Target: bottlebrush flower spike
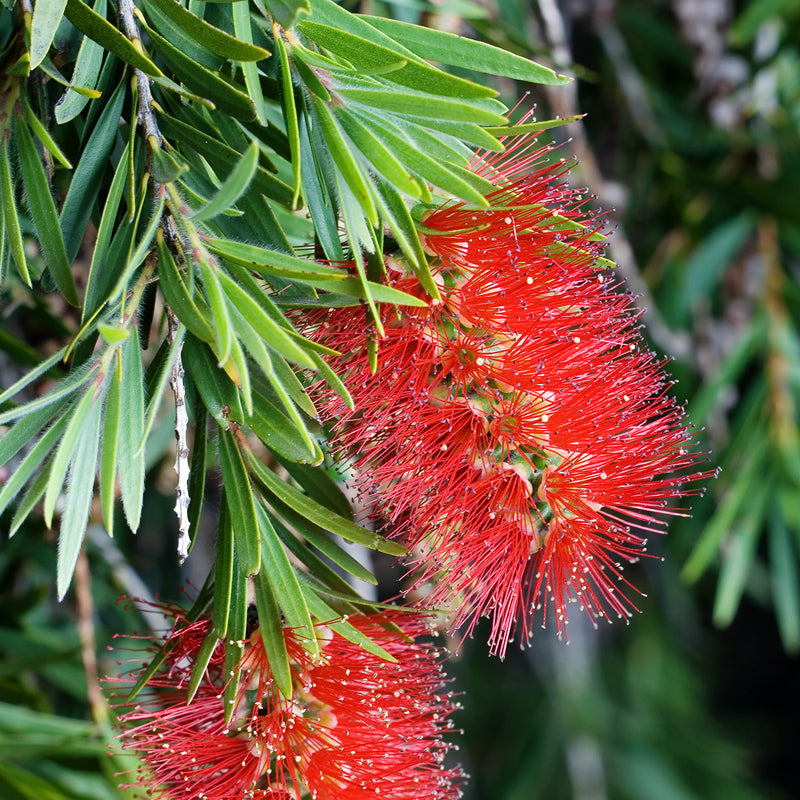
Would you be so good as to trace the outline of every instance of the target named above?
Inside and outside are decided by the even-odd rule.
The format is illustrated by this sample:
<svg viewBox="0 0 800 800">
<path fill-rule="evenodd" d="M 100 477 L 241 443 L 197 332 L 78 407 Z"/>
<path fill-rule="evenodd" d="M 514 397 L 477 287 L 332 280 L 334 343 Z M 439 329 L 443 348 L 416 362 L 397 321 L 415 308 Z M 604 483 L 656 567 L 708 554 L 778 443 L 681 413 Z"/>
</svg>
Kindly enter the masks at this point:
<svg viewBox="0 0 800 800">
<path fill-rule="evenodd" d="M 136 701 L 120 704 L 118 739 L 123 749 L 137 754 L 145 764 L 136 779 L 150 797 L 166 800 L 299 800 L 309 796 L 315 800 L 417 800 L 422 797 L 444 800 L 460 798 L 461 770 L 442 765 L 449 747 L 441 737 L 453 727 L 449 717 L 456 707 L 450 694 L 442 693 L 443 681 L 436 648 L 413 640 L 430 632 L 421 615 L 398 611 L 348 618 L 350 622 L 396 658 L 395 662 L 383 660 L 320 625 L 322 657 L 314 661 L 294 630 L 283 630 L 292 669 L 293 696 L 284 699 L 274 682 L 261 637 L 257 630 L 242 644 L 241 681 L 230 720 L 226 725 L 222 694 L 226 681 L 223 645 L 219 644 L 193 699 L 187 704 L 187 691 L 198 648 L 210 626 L 208 619 L 188 624 L 175 607 L 165 606 L 163 612 L 175 615 L 164 669 L 151 679 Z M 113 690 L 119 697 L 137 681 L 136 673 Z"/>
<path fill-rule="evenodd" d="M 403 539 L 411 548 L 415 593 L 425 606 L 452 608 L 453 625 L 471 633 L 481 615 L 491 617 L 490 649 L 502 657 L 514 634 L 527 644 L 537 608 L 563 633 L 568 602 L 575 601 L 594 618 L 629 617 L 636 608 L 625 594 L 620 562 L 637 560 L 651 532 L 663 532 L 667 516 L 686 512 L 670 504 L 697 491 L 696 482 L 709 474 L 695 471 L 698 460 L 682 410 L 669 398 L 662 364 L 644 347 L 632 301 L 599 262 L 603 246 L 598 214 L 586 210 L 583 195 L 566 184 L 566 163 L 547 159 L 551 149 L 524 139 L 502 155 L 475 159 L 472 169 L 498 186 L 485 210 L 449 202 L 423 217 L 423 239 L 441 298 L 431 299 L 401 259 L 387 258 L 387 284 L 430 300 L 427 308 L 382 308 L 385 336 L 378 341 L 378 371 L 371 373 L 363 309 L 341 308 L 306 315 L 306 325 L 319 341 L 344 353 L 337 365 L 354 399 L 354 412 L 329 392 L 321 398 L 336 450 L 355 467 L 361 492 L 388 524 L 386 533 Z"/>
</svg>

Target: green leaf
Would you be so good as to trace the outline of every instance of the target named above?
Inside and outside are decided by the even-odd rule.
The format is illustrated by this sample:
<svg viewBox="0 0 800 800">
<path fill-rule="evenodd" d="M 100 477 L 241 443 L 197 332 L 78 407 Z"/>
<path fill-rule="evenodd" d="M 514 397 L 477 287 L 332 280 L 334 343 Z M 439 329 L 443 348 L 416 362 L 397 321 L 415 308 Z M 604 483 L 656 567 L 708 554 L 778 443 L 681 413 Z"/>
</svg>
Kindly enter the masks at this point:
<svg viewBox="0 0 800 800">
<path fill-rule="evenodd" d="M 475 177 L 462 168 L 451 164 L 444 164 L 426 154 L 401 131 L 397 126 L 385 119 L 382 120 L 369 112 L 362 112 L 364 117 L 370 120 L 374 125 L 374 132 L 414 174 L 442 189 L 463 199 L 481 206 L 486 206 L 485 193 L 475 188 Z"/>
<path fill-rule="evenodd" d="M 756 431 L 749 448 L 739 450 L 747 455 L 745 463 L 738 465 L 735 479 L 718 503 L 716 512 L 704 529 L 682 571 L 683 580 L 694 582 L 702 575 L 718 552 L 725 536 L 729 534 L 744 504 L 748 502 L 748 494 L 750 487 L 757 484 L 756 478 L 765 468 L 768 437 L 762 432 Z"/>
<path fill-rule="evenodd" d="M 93 390 L 87 390 L 71 412 L 69 423 L 52 460 L 47 481 L 43 512 L 44 521 L 48 528 L 52 527 L 52 522 L 56 501 L 60 493 L 82 431 L 92 409 L 97 403 Z"/>
<path fill-rule="evenodd" d="M 76 85 L 92 89 L 96 87 L 103 61 L 104 48 L 88 36 L 84 36 L 80 46 L 71 77 L 71 82 Z M 69 122 L 80 114 L 89 100 L 85 95 L 68 88 L 62 96 L 56 103 L 54 108 L 56 121 L 60 124 Z M 93 10 L 99 17 L 106 18 L 107 0 L 95 0 Z"/>
<path fill-rule="evenodd" d="M 423 92 L 399 91 L 395 89 L 342 87 L 338 91 L 345 100 L 357 103 L 371 110 L 386 110 L 394 113 L 436 118 L 447 121 L 471 122 L 477 125 L 502 125 L 506 123 L 506 119 L 503 115 L 477 107 L 471 104 L 452 99 L 429 95 Z"/>
<path fill-rule="evenodd" d="M 222 239 L 210 238 L 205 243 L 209 250 L 241 265 L 265 275 L 272 275 L 293 280 L 312 279 L 316 281 L 340 281 L 348 276 L 342 269 L 328 266 L 306 259 L 249 244 Z"/>
<path fill-rule="evenodd" d="M 196 41 L 199 45 L 227 58 L 238 61 L 256 61 L 268 58 L 270 54 L 267 50 L 229 35 L 224 31 L 211 25 L 207 22 L 182 6 L 175 0 L 149 0 L 159 8 L 171 19 L 189 36 Z"/>
<path fill-rule="evenodd" d="M 184 342 L 184 366 L 190 373 L 205 406 L 221 427 L 226 428 L 231 420 L 241 425 L 245 419 L 237 389 L 227 375 L 217 367 L 208 347 L 190 336 Z"/>
<path fill-rule="evenodd" d="M 770 516 L 769 539 L 770 573 L 772 586 L 772 594 L 779 628 L 784 647 L 790 652 L 797 652 L 800 647 L 800 581 L 798 577 L 798 562 L 797 551 L 792 544 L 792 538 L 781 513 L 776 509 L 772 509 Z"/>
<path fill-rule="evenodd" d="M 260 124 L 266 126 L 268 122 L 266 116 L 265 100 L 260 78 L 260 71 L 254 60 L 241 63 L 242 71 L 248 93 L 254 105 L 256 117 Z M 233 27 L 237 42 L 253 46 L 253 37 L 249 3 L 243 2 L 234 2 L 231 7 Z M 268 51 L 263 51 L 268 55 Z"/>
<path fill-rule="evenodd" d="M 291 28 L 299 18 L 309 13 L 310 9 L 309 0 L 262 0 L 262 1 L 268 12 L 277 23 L 282 27 L 286 29 Z"/>
<path fill-rule="evenodd" d="M 261 336 L 268 345 L 298 365 L 311 369 L 315 369 L 315 364 L 303 348 L 294 341 L 281 326 L 275 323 L 265 311 L 262 305 L 232 279 L 220 271 L 219 279 L 225 293 L 230 300 L 245 317 L 255 332 Z"/>
<path fill-rule="evenodd" d="M 266 491 L 306 519 L 322 528 L 338 535 L 345 539 L 391 555 L 401 555 L 406 552 L 404 547 L 396 542 L 388 541 L 373 532 L 367 530 L 346 519 L 331 514 L 329 510 L 295 488 L 281 480 L 261 463 L 252 453 L 248 452 L 247 457 L 253 472 Z"/>
<path fill-rule="evenodd" d="M 196 223 L 211 218 L 234 206 L 239 197 L 247 190 L 256 172 L 258 161 L 259 148 L 258 143 L 254 140 L 231 171 L 229 175 L 216 194 L 206 206 L 190 216 Z"/>
<path fill-rule="evenodd" d="M 228 508 L 238 557 L 239 567 L 245 575 L 258 573 L 260 566 L 260 549 L 255 504 L 245 464 L 238 446 L 230 430 L 221 430 L 219 438 L 220 463 L 226 494 Z"/>
<path fill-rule="evenodd" d="M 145 450 L 139 446 L 142 441 L 145 424 L 144 413 L 144 388 L 142 356 L 137 336 L 130 336 L 122 345 L 119 352 L 121 363 L 120 375 L 121 417 L 124 422 L 120 430 L 118 457 L 119 481 L 124 512 L 130 529 L 135 532 L 139 526 L 143 499 L 145 472 Z"/>
<path fill-rule="evenodd" d="M 164 298 L 176 316 L 195 337 L 210 344 L 214 341 L 215 333 L 209 322 L 211 316 L 209 307 L 201 297 L 193 296 L 186 285 L 163 235 L 163 230 L 159 229 L 156 234 L 158 251 L 158 276 Z"/>
<path fill-rule="evenodd" d="M 289 627 L 296 630 L 299 638 L 305 648 L 313 655 L 319 655 L 319 647 L 310 614 L 292 565 L 265 511 L 260 505 L 257 506 L 262 547 L 263 571 L 267 576 L 275 597 L 284 613 Z"/>
<path fill-rule="evenodd" d="M 331 475 L 329 470 L 323 467 L 317 467 L 285 461 L 279 457 L 280 462 L 294 480 L 314 499 L 341 517 L 353 519 L 353 511 L 339 483 Z"/>
<path fill-rule="evenodd" d="M 292 462 L 311 463 L 319 462 L 321 454 L 318 447 L 310 449 L 306 438 L 298 432 L 292 421 L 276 406 L 261 394 L 253 393 L 253 413 L 247 417 L 247 423 L 260 440 L 272 451 Z"/>
<path fill-rule="evenodd" d="M 21 499 L 9 527 L 9 537 L 14 536 L 16 532 L 29 515 L 40 502 L 46 490 L 49 476 L 48 467 L 51 462 L 47 463 L 42 471 L 38 474 Z"/>
<path fill-rule="evenodd" d="M 27 97 L 22 95 L 22 107 L 27 121 L 34 133 L 44 146 L 58 162 L 68 169 L 72 169 L 71 163 L 52 138 L 45 127 L 33 112 L 28 101 Z"/>
<path fill-rule="evenodd" d="M 313 100 L 321 130 L 334 162 L 356 199 L 365 217 L 370 221 L 373 226 L 377 226 L 378 220 L 370 189 L 370 182 L 351 149 L 345 135 L 342 131 L 326 103 L 315 96 Z"/>
<path fill-rule="evenodd" d="M 366 281 L 370 295 L 374 301 L 417 307 L 423 307 L 427 305 L 426 301 L 420 299 L 407 294 L 399 290 L 373 282 Z M 363 282 L 353 276 L 333 284 L 331 288 L 338 294 L 366 299 L 366 295 Z"/>
<path fill-rule="evenodd" d="M 237 669 L 242 657 L 246 631 L 248 602 L 247 597 L 247 589 L 248 579 L 246 573 L 239 562 L 239 551 L 235 547 L 231 596 L 225 644 L 224 666 L 225 674 L 228 678 L 223 690 L 223 706 L 225 710 L 225 723 L 229 724 L 235 709 L 235 701 L 238 691 L 241 671 Z M 258 544 L 258 534 L 256 530 L 255 537 Z"/>
<path fill-rule="evenodd" d="M 234 570 L 234 539 L 228 507 L 226 494 L 224 487 L 220 510 L 216 548 L 213 612 L 212 616 L 213 628 L 218 638 L 224 639 L 227 634 Z"/>
<path fill-rule="evenodd" d="M 231 321 L 225 294 L 222 289 L 220 280 L 221 274 L 217 267 L 210 264 L 205 258 L 200 261 L 201 273 L 209 304 L 213 316 L 214 348 L 217 357 L 219 366 L 224 366 L 230 360 L 233 344 L 233 325 Z"/>
<path fill-rule="evenodd" d="M 579 121 L 584 118 L 585 114 L 580 114 L 573 116 L 533 122 L 528 123 L 512 124 L 505 126 L 491 127 L 485 127 L 481 129 L 496 138 L 515 137 L 528 135 L 563 125 Z"/>
<path fill-rule="evenodd" d="M 389 74 L 390 81 L 415 89 L 425 91 L 431 95 L 444 95 L 463 98 L 483 98 L 497 96 L 495 90 L 447 73 L 415 60 L 410 61 L 400 56 L 396 50 L 386 47 L 360 35 L 347 32 L 339 28 L 307 20 L 299 24 L 299 29 L 311 39 L 337 56 L 345 59 L 360 69 L 363 74 Z"/>
<path fill-rule="evenodd" d="M 328 533 L 318 526 L 311 523 L 288 506 L 273 499 L 277 514 L 309 543 L 332 562 L 351 575 L 368 583 L 377 584 L 377 580 L 368 569 L 355 559 L 337 543 L 331 539 Z"/>
<path fill-rule="evenodd" d="M 113 370 L 110 379 L 110 384 L 107 399 L 103 426 L 101 458 L 100 463 L 100 490 L 101 504 L 105 526 L 109 536 L 113 536 L 114 530 L 114 509 L 116 493 L 118 454 L 120 431 L 123 426 L 121 397 L 122 389 L 121 375 Z"/>
<path fill-rule="evenodd" d="M 420 56 L 449 65 L 537 84 L 560 85 L 570 82 L 570 78 L 556 73 L 551 69 L 492 45 L 463 37 L 448 32 L 410 24 L 396 20 L 371 16 L 361 16 L 363 20 Z"/>
<path fill-rule="evenodd" d="M 120 204 L 126 186 L 128 159 L 128 149 L 131 145 L 127 144 L 116 166 L 113 178 L 104 205 L 92 255 L 84 300 L 81 321 L 83 325 L 104 302 L 106 298 L 105 288 L 110 290 L 109 269 L 108 259 L 112 236 Z M 127 216 L 120 224 L 120 228 L 132 226 L 132 222 Z"/>
<path fill-rule="evenodd" d="M 272 675 L 280 691 L 285 698 L 291 698 L 293 692 L 291 674 L 280 610 L 269 581 L 263 570 L 253 580 L 254 591 L 259 623 L 259 630 Z"/>
<path fill-rule="evenodd" d="M 124 35 L 113 25 L 80 0 L 66 0 L 66 16 L 73 25 L 103 48 L 112 53 L 122 60 L 151 77 L 157 77 L 163 74 L 150 58 L 142 52 Z"/>
<path fill-rule="evenodd" d="M 198 688 L 205 678 L 208 665 L 213 655 L 219 640 L 214 629 L 210 628 L 195 656 L 195 660 L 187 687 L 187 691 L 186 704 L 190 704 L 194 697 Z"/>
<path fill-rule="evenodd" d="M 59 601 L 63 599 L 69 587 L 76 562 L 85 533 L 93 497 L 102 417 L 102 404 L 96 400 L 92 404 L 77 444 L 71 466 L 59 534 L 57 568 L 57 592 Z"/>
<path fill-rule="evenodd" d="M 132 276 L 145 260 L 152 248 L 152 243 L 157 230 L 162 223 L 162 216 L 165 203 L 164 192 L 159 191 L 156 204 L 150 202 L 146 194 L 141 199 L 139 213 L 146 205 L 152 209 L 152 213 L 147 225 L 138 242 L 129 255 L 124 269 L 117 279 L 116 283 L 109 293 L 107 302 L 112 303 L 122 297 L 124 303 L 124 297 L 128 290 Z"/>
<path fill-rule="evenodd" d="M 20 223 L 15 201 L 11 169 L 8 140 L 0 136 L 0 200 L 11 252 L 20 275 L 26 284 L 31 288 L 32 284 L 25 255 Z"/>
<path fill-rule="evenodd" d="M 713 622 L 719 627 L 725 627 L 732 622 L 738 608 L 754 558 L 772 488 L 769 481 L 764 477 L 763 481 L 754 483 L 747 499 L 747 505 L 732 532 L 731 540 L 723 558 L 713 611 Z"/>
<path fill-rule="evenodd" d="M 345 619 L 321 599 L 310 586 L 302 583 L 301 587 L 310 611 L 316 619 L 347 640 L 359 646 L 368 652 L 390 662 L 396 662 L 396 658 L 352 624 Z"/>
<path fill-rule="evenodd" d="M 176 180 L 189 169 L 188 165 L 184 162 L 178 160 L 169 150 L 164 148 L 156 140 L 151 140 L 150 144 L 151 146 L 150 150 L 152 158 L 152 178 L 157 183 L 163 184 L 172 182 Z"/>
<path fill-rule="evenodd" d="M 31 212 L 46 263 L 58 287 L 67 301 L 76 307 L 80 304 L 75 284 L 67 257 L 58 217 L 45 172 L 31 135 L 22 117 L 17 116 L 17 137 L 21 169 Z"/>
<path fill-rule="evenodd" d="M 0 425 L 3 425 L 64 399 L 75 392 L 96 373 L 97 365 L 96 363 L 88 369 L 84 370 L 79 369 L 64 379 L 52 390 L 44 396 L 15 407 L 5 412 L 0 415 Z"/>
<path fill-rule="evenodd" d="M 34 69 L 40 65 L 47 55 L 52 44 L 57 30 L 63 16 L 67 0 L 37 0 L 33 10 L 33 15 L 31 24 L 30 59 L 30 69 Z"/>
<path fill-rule="evenodd" d="M 238 119 L 248 120 L 256 116 L 252 100 L 244 93 L 213 72 L 192 59 L 151 28 L 147 27 L 148 34 L 156 48 L 170 69 L 193 91 L 211 101 L 220 112 L 232 115 Z"/>
<path fill-rule="evenodd" d="M 356 115 L 349 113 L 345 107 L 337 111 L 337 115 L 345 131 L 373 168 L 379 172 L 400 190 L 417 199 L 421 197 L 421 188 L 402 163 L 384 145 L 372 132 L 367 126 L 360 122 Z"/>
<path fill-rule="evenodd" d="M 8 479 L 4 482 L 0 491 L 0 515 L 4 511 L 20 490 L 35 473 L 43 461 L 53 449 L 59 440 L 70 418 L 67 413 L 56 417 L 52 409 L 44 409 L 48 422 L 52 417 L 56 420 L 25 455 L 21 462 L 17 464 Z M 12 442 L 17 429 L 33 418 L 32 414 L 6 433 L 0 441 L 0 447 L 4 447 Z"/>
<path fill-rule="evenodd" d="M 238 159 L 239 153 L 221 140 L 182 121 L 166 114 L 160 114 L 159 119 L 163 132 L 170 136 L 184 148 L 189 148 L 203 156 L 217 173 L 224 174 L 230 169 L 230 165 Z M 259 165 L 251 186 L 252 190 L 259 192 L 287 207 L 291 205 L 293 193 L 291 188 Z"/>
<path fill-rule="evenodd" d="M 283 110 L 287 134 L 289 142 L 293 175 L 294 191 L 291 208 L 297 208 L 297 205 L 301 187 L 301 174 L 302 170 L 298 113 L 295 100 L 291 69 L 285 46 L 281 34 L 277 32 L 274 39 L 280 62 Z"/>
<path fill-rule="evenodd" d="M 83 148 L 82 155 L 73 175 L 60 215 L 60 219 L 68 262 L 72 263 L 76 257 L 85 233 L 95 199 L 99 192 L 102 182 L 100 176 L 105 167 L 107 159 L 116 140 L 120 117 L 126 94 L 127 81 L 122 81 L 118 86 L 104 108 L 89 138 Z"/>
</svg>

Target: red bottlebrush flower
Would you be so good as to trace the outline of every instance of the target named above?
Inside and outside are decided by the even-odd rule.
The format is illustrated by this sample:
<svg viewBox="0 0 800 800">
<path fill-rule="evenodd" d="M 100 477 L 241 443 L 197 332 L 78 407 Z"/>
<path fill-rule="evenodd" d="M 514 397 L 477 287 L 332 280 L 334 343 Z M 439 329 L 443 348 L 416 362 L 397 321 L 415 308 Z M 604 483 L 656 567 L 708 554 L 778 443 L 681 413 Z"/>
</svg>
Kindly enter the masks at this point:
<svg viewBox="0 0 800 800">
<path fill-rule="evenodd" d="M 284 630 L 292 674 L 293 694 L 286 699 L 275 685 L 259 631 L 242 643 L 242 658 L 236 670 L 242 677 L 227 724 L 222 695 L 226 682 L 223 646 L 219 644 L 193 699 L 187 704 L 188 686 L 200 641 L 210 628 L 209 619 L 189 624 L 179 614 L 168 637 L 166 664 L 134 701 L 119 705 L 120 747 L 138 755 L 144 763 L 136 781 L 154 798 L 166 800 L 297 800 L 309 796 L 317 800 L 416 800 L 420 797 L 453 800 L 460 796 L 461 770 L 442 765 L 448 747 L 441 735 L 452 728 L 449 718 L 455 706 L 451 695 L 442 692 L 444 681 L 435 647 L 413 640 L 429 632 L 425 619 L 416 614 L 399 611 L 349 618 L 349 622 L 396 658 L 395 663 L 382 659 L 320 625 L 322 656 L 314 660 L 295 631 Z M 139 677 L 135 674 L 113 690 L 119 695 Z M 162 610 L 175 614 L 174 606 Z"/>
<path fill-rule="evenodd" d="M 378 371 L 371 373 L 363 309 L 339 308 L 306 316 L 307 329 L 323 343 L 344 353 L 337 364 L 354 399 L 354 412 L 329 393 L 320 402 L 331 425 L 333 445 L 355 468 L 361 490 L 388 524 L 387 531 L 412 547 L 412 567 L 424 606 L 451 608 L 454 626 L 471 632 L 480 616 L 491 617 L 490 649 L 501 657 L 515 632 L 527 643 L 536 610 L 551 603 L 558 633 L 564 630 L 567 603 L 574 600 L 594 618 L 629 617 L 635 607 L 619 589 L 621 563 L 641 556 L 649 533 L 662 531 L 675 499 L 697 493 L 696 482 L 709 473 L 693 472 L 699 460 L 681 409 L 667 396 L 663 366 L 643 345 L 632 302 L 602 266 L 598 214 L 585 210 L 582 195 L 565 183 L 565 162 L 548 162 L 549 146 L 537 149 L 524 139 L 504 155 L 475 160 L 472 169 L 498 186 L 483 209 L 450 202 L 424 216 L 424 242 L 441 296 L 422 308 L 382 308 L 384 335 L 378 342 Z M 419 297 L 428 297 L 411 271 L 393 258 L 387 264 L 387 283 Z"/>
</svg>

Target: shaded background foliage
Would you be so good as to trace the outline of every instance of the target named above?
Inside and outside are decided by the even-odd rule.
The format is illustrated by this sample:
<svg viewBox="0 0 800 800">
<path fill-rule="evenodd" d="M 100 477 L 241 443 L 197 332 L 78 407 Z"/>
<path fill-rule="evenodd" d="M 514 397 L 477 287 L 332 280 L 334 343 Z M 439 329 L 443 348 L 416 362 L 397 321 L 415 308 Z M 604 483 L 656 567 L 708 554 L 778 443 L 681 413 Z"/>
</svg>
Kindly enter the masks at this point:
<svg viewBox="0 0 800 800">
<path fill-rule="evenodd" d="M 570 87 L 531 87 L 508 80 L 497 83 L 509 105 L 528 88 L 542 118 L 587 113 L 583 122 L 553 133 L 572 138 L 564 147 L 580 159 L 572 180 L 592 188 L 615 230 L 609 250 L 646 312 L 643 319 L 654 346 L 672 358 L 677 391 L 722 472 L 689 519 L 675 518 L 669 538 L 651 543 L 653 556 L 632 571 L 646 595 L 632 624 L 595 632 L 579 617 L 571 623 L 568 647 L 541 631 L 528 652 L 511 651 L 504 664 L 487 657 L 480 630 L 452 662 L 457 684 L 467 695 L 459 721 L 465 732 L 460 753 L 471 776 L 467 798 L 609 800 L 699 800 L 795 797 L 800 791 L 794 755 L 800 699 L 796 654 L 800 646 L 800 448 L 798 444 L 800 204 L 795 194 L 800 177 L 800 15 L 794 2 L 752 0 L 748 2 L 524 0 L 455 1 L 436 7 L 420 2 L 370 2 L 351 9 L 473 35 L 578 76 Z M 108 720 L 85 679 L 96 640 L 103 673 L 104 648 L 113 632 L 145 625 L 135 612 L 115 603 L 118 592 L 161 591 L 172 597 L 184 576 L 173 565 L 171 426 L 167 424 L 149 462 L 142 530 L 135 538 L 119 523 L 115 540 L 90 527 L 86 558 L 79 557 L 75 593 L 58 605 L 51 590 L 56 558 L 52 538 L 35 515 L 0 551 L 0 606 L 2 613 L 0 692 L 0 784 L 3 798 L 108 798 L 120 795 L 109 776 L 125 766 L 104 757 Z M 31 309 L 21 324 L 13 293 L 3 298 L 3 314 L 17 337 L 6 348 L 2 384 L 7 387 L 36 356 L 17 345 L 51 353 L 67 334 L 57 309 Z M 205 578 L 199 559 L 214 539 L 204 530 L 188 566 L 199 584 Z M 218 483 L 207 486 L 211 507 L 220 502 Z"/>
</svg>

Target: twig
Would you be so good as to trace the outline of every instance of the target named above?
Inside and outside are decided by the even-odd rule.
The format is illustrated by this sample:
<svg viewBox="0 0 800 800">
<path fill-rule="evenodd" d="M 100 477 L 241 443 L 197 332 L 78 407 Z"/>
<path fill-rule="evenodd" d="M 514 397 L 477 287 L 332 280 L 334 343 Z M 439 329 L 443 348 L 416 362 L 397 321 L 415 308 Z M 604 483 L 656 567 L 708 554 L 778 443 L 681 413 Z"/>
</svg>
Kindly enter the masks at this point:
<svg viewBox="0 0 800 800">
<path fill-rule="evenodd" d="M 135 69 L 135 74 L 139 98 L 137 117 L 139 122 L 143 127 L 147 138 L 154 137 L 157 144 L 161 145 L 161 137 L 152 108 L 153 99 L 148 76 L 139 69 Z M 119 5 L 120 15 L 126 35 L 136 48 L 143 52 L 138 28 L 135 17 L 135 8 L 133 0 L 120 0 Z"/>
<path fill-rule="evenodd" d="M 183 564 L 188 554 L 190 543 L 188 510 L 190 502 L 188 486 L 189 469 L 189 451 L 187 438 L 188 418 L 185 399 L 184 372 L 181 355 L 182 345 L 179 344 L 170 379 L 170 385 L 175 398 L 176 415 L 175 432 L 177 443 L 174 468 L 178 478 L 174 511 L 178 519 L 178 535 L 177 548 L 179 564 Z M 180 323 L 168 307 L 169 333 L 170 343 L 174 342 Z"/>
<path fill-rule="evenodd" d="M 107 706 L 100 689 L 97 666 L 95 629 L 93 616 L 94 612 L 91 590 L 91 578 L 85 549 L 83 546 L 79 552 L 74 571 L 74 583 L 78 617 L 77 624 L 81 656 L 86 682 L 88 703 L 95 721 L 101 724 L 107 720 Z"/>
</svg>

